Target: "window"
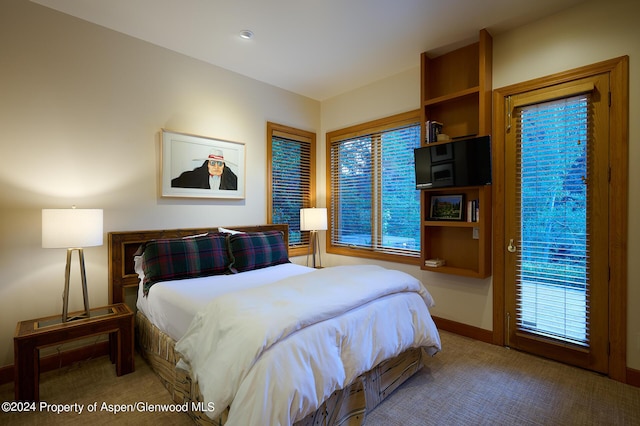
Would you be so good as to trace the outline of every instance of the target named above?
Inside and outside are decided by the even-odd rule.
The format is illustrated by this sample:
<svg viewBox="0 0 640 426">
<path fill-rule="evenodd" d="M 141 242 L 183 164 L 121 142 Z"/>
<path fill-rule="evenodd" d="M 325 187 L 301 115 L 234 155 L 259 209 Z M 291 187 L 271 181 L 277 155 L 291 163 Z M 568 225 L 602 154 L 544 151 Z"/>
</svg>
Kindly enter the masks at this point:
<svg viewBox="0 0 640 426">
<path fill-rule="evenodd" d="M 269 122 L 267 127 L 268 175 L 267 182 L 268 204 L 267 219 L 268 223 L 285 223 L 289 225 L 289 252 L 290 256 L 307 254 L 309 240 L 309 232 L 300 232 L 300 208 L 315 207 L 315 143 L 316 135 L 313 133 Z"/>
<path fill-rule="evenodd" d="M 420 144 L 419 110 L 332 132 L 327 133 L 327 154 L 330 179 L 328 191 L 329 195 L 329 244 L 327 252 L 407 263 L 419 264 L 420 248 L 420 194 L 415 188 L 414 151 Z"/>
</svg>

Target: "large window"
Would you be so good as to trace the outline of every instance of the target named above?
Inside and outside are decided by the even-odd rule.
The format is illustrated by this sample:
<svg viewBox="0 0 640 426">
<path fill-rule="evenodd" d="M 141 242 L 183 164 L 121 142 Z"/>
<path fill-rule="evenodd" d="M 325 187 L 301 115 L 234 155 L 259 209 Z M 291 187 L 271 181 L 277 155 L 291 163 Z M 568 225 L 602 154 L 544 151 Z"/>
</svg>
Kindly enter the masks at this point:
<svg viewBox="0 0 640 426">
<path fill-rule="evenodd" d="M 329 212 L 329 243 L 327 251 L 332 253 L 418 264 L 420 253 L 420 204 L 419 191 L 415 190 L 414 151 L 420 144 L 419 110 L 383 119 L 327 133 L 327 154 L 329 174 L 328 202 Z"/>
<path fill-rule="evenodd" d="M 289 225 L 289 256 L 307 254 L 309 241 L 309 232 L 300 232 L 300 208 L 315 207 L 315 144 L 316 134 L 305 131 L 269 122 L 267 122 L 268 177 L 267 182 L 268 201 L 267 222 Z"/>
</svg>

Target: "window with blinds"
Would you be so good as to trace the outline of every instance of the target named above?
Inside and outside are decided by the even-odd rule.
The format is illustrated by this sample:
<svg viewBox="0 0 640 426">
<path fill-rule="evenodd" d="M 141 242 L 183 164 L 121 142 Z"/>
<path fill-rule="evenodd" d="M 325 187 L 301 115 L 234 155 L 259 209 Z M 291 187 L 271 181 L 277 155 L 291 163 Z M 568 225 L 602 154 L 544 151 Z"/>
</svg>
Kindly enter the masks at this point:
<svg viewBox="0 0 640 426">
<path fill-rule="evenodd" d="M 587 212 L 590 153 L 590 94 L 519 107 L 516 111 L 517 117 L 516 139 L 518 143 L 517 154 L 519 190 L 516 194 L 517 214 L 516 222 L 520 223 L 520 248 L 516 262 L 516 277 L 517 325 L 520 330 L 581 346 L 587 346 L 589 339 L 589 219 Z"/>
<path fill-rule="evenodd" d="M 300 209 L 314 207 L 315 197 L 315 134 L 268 122 L 269 176 L 268 180 L 269 188 L 269 201 L 268 222 L 273 223 L 285 223 L 289 225 L 289 247 L 293 249 L 305 247 L 309 244 L 309 233 L 300 231 Z"/>
<path fill-rule="evenodd" d="M 413 151 L 420 143 L 420 129 L 418 113 L 393 117 L 389 119 L 327 134 L 330 171 L 330 207 L 329 228 L 330 248 L 353 251 L 349 255 L 370 257 L 367 253 L 376 253 L 375 257 L 396 256 L 420 258 L 420 204 L 419 191 L 415 190 L 414 164 Z"/>
</svg>

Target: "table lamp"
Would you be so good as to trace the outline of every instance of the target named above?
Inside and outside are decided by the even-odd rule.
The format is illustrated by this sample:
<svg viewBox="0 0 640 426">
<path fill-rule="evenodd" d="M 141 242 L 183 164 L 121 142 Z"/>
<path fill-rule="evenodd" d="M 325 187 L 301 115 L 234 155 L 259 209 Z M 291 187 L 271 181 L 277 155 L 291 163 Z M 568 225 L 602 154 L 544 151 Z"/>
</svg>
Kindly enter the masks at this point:
<svg viewBox="0 0 640 426">
<path fill-rule="evenodd" d="M 308 263 L 309 255 L 312 251 L 312 266 L 316 269 L 316 254 L 317 252 L 319 262 L 317 267 L 321 268 L 321 257 L 317 232 L 321 230 L 327 230 L 327 208 L 304 208 L 300 210 L 300 231 L 310 231 L 309 250 L 307 256 L 307 267 Z"/>
<path fill-rule="evenodd" d="M 99 246 L 103 244 L 103 209 L 78 209 L 74 207 L 70 209 L 42 209 L 42 248 L 67 248 L 65 283 L 63 297 L 63 304 L 62 321 L 66 322 L 76 319 L 89 318 L 89 307 L 83 247 Z M 68 317 L 68 302 L 72 251 L 78 251 L 84 301 L 84 313 L 72 317 Z"/>
</svg>

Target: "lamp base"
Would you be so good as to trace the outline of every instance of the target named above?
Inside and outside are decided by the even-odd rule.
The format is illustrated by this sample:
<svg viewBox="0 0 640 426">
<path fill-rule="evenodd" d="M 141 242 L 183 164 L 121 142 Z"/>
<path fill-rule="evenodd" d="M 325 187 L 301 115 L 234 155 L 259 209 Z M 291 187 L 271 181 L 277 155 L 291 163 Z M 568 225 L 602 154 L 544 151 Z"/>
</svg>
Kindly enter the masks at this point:
<svg viewBox="0 0 640 426">
<path fill-rule="evenodd" d="M 309 255 L 313 256 L 312 257 L 312 267 L 318 269 L 322 268 L 321 259 L 321 254 L 319 245 L 318 232 L 314 230 L 311 230 L 310 233 L 309 247 L 307 257 L 307 266 L 309 266 Z M 318 257 L 318 266 L 316 266 L 316 253 Z"/>
<path fill-rule="evenodd" d="M 89 318 L 90 314 L 89 312 L 88 291 L 87 287 L 85 266 L 83 248 L 69 248 L 67 251 L 65 278 L 65 284 L 63 296 L 63 303 L 62 322 L 67 322 L 79 319 Z M 78 251 L 83 294 L 84 304 L 84 312 L 79 312 L 70 317 L 68 315 L 69 290 L 72 252 L 76 250 Z"/>
</svg>

